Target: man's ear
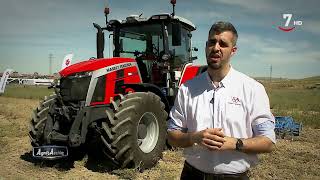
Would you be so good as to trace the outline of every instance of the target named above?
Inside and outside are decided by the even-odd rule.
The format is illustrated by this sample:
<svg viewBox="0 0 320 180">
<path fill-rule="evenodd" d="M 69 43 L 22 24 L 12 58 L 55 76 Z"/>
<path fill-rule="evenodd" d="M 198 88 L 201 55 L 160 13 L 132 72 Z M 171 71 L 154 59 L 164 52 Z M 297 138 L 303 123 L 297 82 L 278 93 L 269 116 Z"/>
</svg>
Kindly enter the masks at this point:
<svg viewBox="0 0 320 180">
<path fill-rule="evenodd" d="M 232 57 L 236 52 L 237 50 L 237 46 L 233 46 L 235 47 L 232 47 L 231 54 Z"/>
</svg>

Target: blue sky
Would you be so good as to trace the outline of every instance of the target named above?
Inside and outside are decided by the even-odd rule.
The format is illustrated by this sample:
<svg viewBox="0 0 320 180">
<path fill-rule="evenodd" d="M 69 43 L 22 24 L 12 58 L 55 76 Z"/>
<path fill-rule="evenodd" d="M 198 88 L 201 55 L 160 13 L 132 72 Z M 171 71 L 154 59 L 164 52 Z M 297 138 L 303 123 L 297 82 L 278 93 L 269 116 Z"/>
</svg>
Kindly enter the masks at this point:
<svg viewBox="0 0 320 180">
<path fill-rule="evenodd" d="M 251 76 L 269 76 L 270 66 L 273 66 L 273 77 L 298 78 L 320 75 L 320 10 L 320 1 L 316 0 L 233 0 L 177 0 L 176 14 L 190 20 L 197 26 L 197 30 L 193 33 L 193 46 L 200 48 L 196 54 L 199 58 L 198 63 L 205 63 L 204 48 L 208 30 L 215 21 L 224 20 L 229 21 L 235 25 L 239 34 L 237 54 L 232 59 L 233 67 Z M 95 36 L 96 30 L 92 25 L 93 21 L 103 26 L 105 21 L 103 12 L 105 0 L 20 0 L 0 0 L 0 73 L 8 67 L 22 73 L 29 73 L 38 72 L 46 75 L 49 71 L 49 54 L 53 53 L 53 72 L 59 71 L 63 57 L 70 52 L 74 52 L 74 63 L 96 56 Z M 171 5 L 168 0 L 108 0 L 111 11 L 109 19 L 123 19 L 130 14 L 142 14 L 146 17 L 159 13 L 171 13 Z M 286 14 L 293 14 L 289 27 L 293 26 L 293 21 L 302 21 L 303 25 L 297 26 L 290 32 L 283 32 L 276 27 L 280 26 L 284 27 L 285 21 L 281 15 Z M 108 47 L 104 54 L 108 57 Z"/>
</svg>

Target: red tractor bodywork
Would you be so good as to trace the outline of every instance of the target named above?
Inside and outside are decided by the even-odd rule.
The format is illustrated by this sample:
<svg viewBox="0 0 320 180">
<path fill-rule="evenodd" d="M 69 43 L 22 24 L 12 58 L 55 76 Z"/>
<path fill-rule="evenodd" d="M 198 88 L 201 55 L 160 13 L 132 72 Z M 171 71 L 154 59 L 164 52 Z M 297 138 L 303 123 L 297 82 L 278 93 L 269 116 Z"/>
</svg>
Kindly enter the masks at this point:
<svg viewBox="0 0 320 180">
<path fill-rule="evenodd" d="M 142 79 L 137 63 L 134 59 L 130 58 L 115 57 L 113 58 L 103 58 L 105 59 L 83 61 L 72 65 L 66 68 L 59 72 L 61 77 L 65 77 L 84 72 L 89 72 L 92 76 L 92 81 L 98 77 L 105 76 L 105 96 L 103 101 L 94 101 L 86 102 L 86 105 L 96 105 L 109 104 L 112 99 L 117 95 L 136 91 L 132 88 L 128 88 L 125 86 L 121 86 L 124 84 L 138 84 L 142 83 Z M 179 86 L 189 80 L 193 78 L 202 72 L 205 66 L 196 65 L 189 63 L 184 66 L 179 82 Z M 91 100 L 90 94 L 88 94 L 86 100 Z M 97 86 L 88 86 L 94 88 Z"/>
<path fill-rule="evenodd" d="M 93 59 L 85 61 L 84 61 L 71 65 L 68 67 L 60 71 L 59 74 L 63 77 L 64 77 L 77 73 L 92 71 L 93 71 L 110 66 L 117 64 L 119 64 L 129 62 L 136 62 L 135 60 L 131 58 L 115 57 L 113 58 L 105 58 L 97 60 L 98 59 Z"/>
<path fill-rule="evenodd" d="M 80 73 L 87 72 L 93 75 L 92 76 L 89 87 L 89 91 L 95 91 L 91 88 L 101 88 L 91 84 L 96 79 L 102 76 L 105 76 L 105 84 L 106 84 L 104 89 L 105 95 L 104 99 L 101 101 L 88 101 L 92 99 L 88 93 L 86 100 L 86 105 L 93 105 L 110 104 L 110 102 L 113 98 L 121 93 L 130 91 L 126 89 L 122 89 L 122 84 L 137 84 L 142 83 L 142 79 L 140 74 L 139 69 L 135 60 L 131 58 L 126 58 L 116 57 L 114 58 L 108 58 L 96 60 L 91 60 L 80 62 L 76 64 L 70 65 L 72 66 L 66 68 L 59 72 L 61 77 L 65 77 Z"/>
<path fill-rule="evenodd" d="M 200 66 L 194 65 L 191 63 L 186 64 L 183 68 L 182 75 L 181 73 L 181 78 L 179 82 L 179 87 L 184 83 L 189 80 L 193 78 L 199 74 L 198 71 L 199 73 Z"/>
</svg>

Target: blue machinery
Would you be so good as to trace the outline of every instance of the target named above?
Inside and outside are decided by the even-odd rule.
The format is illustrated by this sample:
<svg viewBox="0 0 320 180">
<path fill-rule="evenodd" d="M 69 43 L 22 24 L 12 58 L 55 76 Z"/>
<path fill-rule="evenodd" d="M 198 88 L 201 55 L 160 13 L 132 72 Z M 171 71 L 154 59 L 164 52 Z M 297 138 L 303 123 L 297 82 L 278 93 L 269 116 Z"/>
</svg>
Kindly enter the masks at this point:
<svg viewBox="0 0 320 180">
<path fill-rule="evenodd" d="M 294 136 L 299 136 L 302 130 L 302 123 L 298 123 L 294 121 L 292 117 L 288 116 L 275 116 L 275 132 L 277 136 L 277 137 L 281 138 L 285 138 L 286 134 L 287 135 L 291 136 L 291 140 Z"/>
</svg>

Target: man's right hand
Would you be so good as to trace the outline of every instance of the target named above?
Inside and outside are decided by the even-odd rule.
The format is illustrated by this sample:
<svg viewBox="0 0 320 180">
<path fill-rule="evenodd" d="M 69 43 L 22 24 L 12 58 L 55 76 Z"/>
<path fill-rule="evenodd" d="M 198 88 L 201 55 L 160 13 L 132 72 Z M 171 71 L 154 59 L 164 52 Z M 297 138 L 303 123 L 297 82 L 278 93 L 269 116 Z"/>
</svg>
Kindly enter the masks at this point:
<svg viewBox="0 0 320 180">
<path fill-rule="evenodd" d="M 217 150 L 222 146 L 225 141 L 224 137 L 225 137 L 224 133 L 223 133 L 221 128 L 208 128 L 206 129 L 195 133 L 191 136 L 192 138 L 193 143 L 198 143 L 196 144 L 202 145 L 206 147 L 210 150 Z"/>
</svg>

